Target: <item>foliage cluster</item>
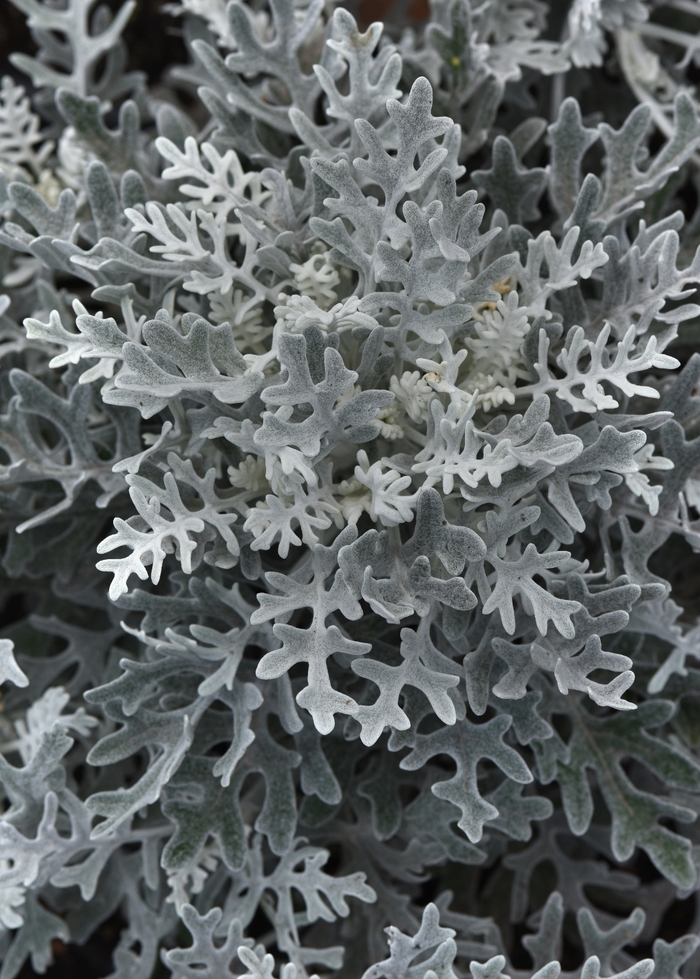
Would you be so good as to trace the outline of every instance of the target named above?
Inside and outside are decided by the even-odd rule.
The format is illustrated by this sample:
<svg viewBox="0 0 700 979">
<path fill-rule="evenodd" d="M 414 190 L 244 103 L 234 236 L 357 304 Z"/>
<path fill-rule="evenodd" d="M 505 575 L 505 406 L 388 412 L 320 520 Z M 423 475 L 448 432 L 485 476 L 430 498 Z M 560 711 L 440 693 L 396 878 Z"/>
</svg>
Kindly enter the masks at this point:
<svg viewBox="0 0 700 979">
<path fill-rule="evenodd" d="M 700 307 L 691 300 L 700 277 L 699 5 L 693 0 L 433 0 L 425 23 L 359 28 L 351 10 L 324 0 L 175 0 L 164 11 L 181 30 L 188 57 L 156 87 L 129 65 L 123 34 L 136 0 L 113 10 L 89 0 L 11 0 L 26 16 L 38 50 L 13 55 L 0 89 L 0 480 L 2 635 L 0 642 L 0 979 L 46 970 L 61 943 L 85 944 L 106 920 L 122 922 L 111 979 L 273 979 L 315 975 L 375 979 L 520 979 L 677 978 L 698 976 L 700 860 L 700 562 Z"/>
</svg>

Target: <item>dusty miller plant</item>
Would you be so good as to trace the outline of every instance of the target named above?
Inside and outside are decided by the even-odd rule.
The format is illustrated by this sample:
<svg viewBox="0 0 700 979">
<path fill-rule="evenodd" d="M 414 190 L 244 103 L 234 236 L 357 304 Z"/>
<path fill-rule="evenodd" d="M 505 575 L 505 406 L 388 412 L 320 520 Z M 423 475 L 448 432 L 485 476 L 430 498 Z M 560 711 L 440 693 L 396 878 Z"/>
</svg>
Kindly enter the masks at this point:
<svg viewBox="0 0 700 979">
<path fill-rule="evenodd" d="M 700 276 L 700 125 L 695 89 L 700 8 L 693 0 L 573 0 L 433 0 L 428 21 L 359 28 L 351 11 L 326 2 L 179 0 L 165 9 L 183 35 L 187 56 L 156 89 L 129 64 L 124 37 L 134 0 L 113 13 L 89 0 L 12 0 L 26 15 L 38 50 L 11 56 L 0 92 L 0 503 L 3 533 L 0 743 L 0 979 L 45 971 L 58 947 L 87 944 L 105 920 L 119 923 L 112 979 L 337 976 L 370 979 L 537 979 L 698 976 L 700 747 L 700 404 L 699 307 L 691 301 Z"/>
</svg>

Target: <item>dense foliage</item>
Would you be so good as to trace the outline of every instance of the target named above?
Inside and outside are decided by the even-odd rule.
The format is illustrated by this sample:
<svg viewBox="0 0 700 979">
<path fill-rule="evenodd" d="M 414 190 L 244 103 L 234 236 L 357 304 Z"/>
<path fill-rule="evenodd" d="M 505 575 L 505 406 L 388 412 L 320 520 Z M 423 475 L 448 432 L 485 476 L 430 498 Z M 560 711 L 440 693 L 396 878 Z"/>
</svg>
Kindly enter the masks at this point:
<svg viewBox="0 0 700 979">
<path fill-rule="evenodd" d="M 95 7 L 94 0 L 11 0 L 26 15 L 37 51 L 12 55 L 0 91 L 0 505 L 4 552 L 1 564 L 0 715 L 0 979 L 44 971 L 60 948 L 88 943 L 105 921 L 119 925 L 112 979 L 332 976 L 371 979 L 554 979 L 558 975 L 667 979 L 698 976 L 700 836 L 700 353 L 700 307 L 691 301 L 700 277 L 700 117 L 694 82 L 700 66 L 700 5 L 694 0 L 434 0 L 424 22 L 397 6 L 393 23 L 359 29 L 351 11 L 326 0 L 175 0 L 162 21 L 181 32 L 187 57 L 156 83 L 130 62 L 123 36 L 136 3 Z"/>
</svg>

